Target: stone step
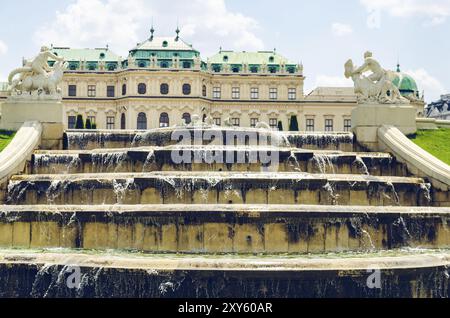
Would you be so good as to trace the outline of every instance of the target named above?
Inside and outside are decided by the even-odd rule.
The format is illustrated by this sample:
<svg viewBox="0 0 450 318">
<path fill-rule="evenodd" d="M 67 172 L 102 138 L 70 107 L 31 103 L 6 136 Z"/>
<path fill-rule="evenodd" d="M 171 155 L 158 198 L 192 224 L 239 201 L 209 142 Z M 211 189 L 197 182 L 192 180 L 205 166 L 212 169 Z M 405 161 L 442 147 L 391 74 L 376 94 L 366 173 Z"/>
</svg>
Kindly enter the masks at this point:
<svg viewBox="0 0 450 318">
<path fill-rule="evenodd" d="M 59 206 L 3 206 L 0 216 L 0 247 L 29 248 L 76 248 L 102 250 L 114 249 L 158 253 L 187 253 L 196 254 L 249 253 L 314 254 L 348 251 L 377 251 L 404 247 L 419 248 L 450 248 L 450 208 L 414 207 L 313 206 L 295 205 L 124 205 L 76 206 L 63 205 Z"/>
<path fill-rule="evenodd" d="M 69 150 L 88 150 L 106 148 L 129 148 L 147 146 L 165 146 L 177 144 L 179 140 L 179 135 L 190 136 L 190 140 L 189 144 L 211 144 L 213 139 L 214 144 L 227 145 L 244 145 L 248 144 L 255 145 L 272 145 L 278 147 L 290 147 L 311 149 L 351 151 L 355 150 L 354 137 L 353 133 L 341 132 L 329 132 L 325 133 L 303 132 L 282 132 L 249 128 L 229 127 L 203 128 L 186 128 L 182 127 L 176 128 L 171 127 L 144 131 L 114 130 L 99 130 L 95 131 L 83 130 L 70 130 L 65 132 L 64 137 L 64 149 Z"/>
<path fill-rule="evenodd" d="M 312 173 L 362 174 L 392 176 L 407 176 L 408 172 L 405 166 L 397 162 L 391 155 L 383 153 L 348 153 L 333 151 L 318 151 L 281 148 L 260 147 L 256 150 L 248 147 L 223 147 L 218 146 L 210 147 L 182 147 L 169 146 L 165 147 L 136 148 L 132 150 L 126 149 L 117 149 L 85 151 L 37 151 L 33 156 L 29 172 L 33 174 L 51 174 L 119 172 L 188 171 L 260 171 L 266 168 L 279 171 L 302 171 Z M 188 155 L 182 164 L 175 162 L 178 155 Z M 270 153 L 274 158 L 269 162 L 266 157 Z"/>
<path fill-rule="evenodd" d="M 70 250 L 47 251 L 25 250 L 0 250 L 0 297 L 62 297 L 111 298 L 115 297 L 170 298 L 313 298 L 336 297 L 425 297 L 446 298 L 450 297 L 450 291 L 447 269 L 450 264 L 450 253 L 446 250 L 398 251 L 386 253 L 366 254 L 343 254 L 320 256 L 289 257 L 271 256 L 242 256 L 238 257 L 218 256 L 199 257 L 175 255 L 149 255 L 122 253 L 95 253 Z"/>
<path fill-rule="evenodd" d="M 433 202 L 429 184 L 418 178 L 336 174 L 316 174 L 285 172 L 246 172 L 199 172 L 110 173 L 94 174 L 44 175 L 22 175 L 12 177 L 8 186 L 7 200 L 8 204 L 80 204 L 84 205 L 97 204 L 174 204 L 178 203 L 193 204 L 316 204 L 324 205 L 427 206 Z"/>
</svg>

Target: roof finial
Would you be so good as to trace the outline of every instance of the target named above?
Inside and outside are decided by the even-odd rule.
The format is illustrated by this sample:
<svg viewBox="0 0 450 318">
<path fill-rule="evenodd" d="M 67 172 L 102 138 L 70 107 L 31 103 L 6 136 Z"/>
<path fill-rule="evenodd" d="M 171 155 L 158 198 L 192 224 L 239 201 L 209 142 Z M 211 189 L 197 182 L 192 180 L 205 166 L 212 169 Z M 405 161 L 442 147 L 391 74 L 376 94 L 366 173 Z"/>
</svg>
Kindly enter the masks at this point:
<svg viewBox="0 0 450 318">
<path fill-rule="evenodd" d="M 152 25 L 150 30 L 151 34 L 150 41 L 153 41 L 154 37 L 154 33 L 155 31 L 153 21 L 153 17 L 152 20 Z"/>
<path fill-rule="evenodd" d="M 401 72 L 400 67 L 400 59 L 398 54 L 397 63 L 397 70 L 396 71 L 400 73 Z"/>
<path fill-rule="evenodd" d="M 178 18 L 177 21 L 177 27 L 176 31 L 177 37 L 176 35 L 175 41 L 178 41 L 180 37 L 179 36 L 180 32 Z"/>
</svg>

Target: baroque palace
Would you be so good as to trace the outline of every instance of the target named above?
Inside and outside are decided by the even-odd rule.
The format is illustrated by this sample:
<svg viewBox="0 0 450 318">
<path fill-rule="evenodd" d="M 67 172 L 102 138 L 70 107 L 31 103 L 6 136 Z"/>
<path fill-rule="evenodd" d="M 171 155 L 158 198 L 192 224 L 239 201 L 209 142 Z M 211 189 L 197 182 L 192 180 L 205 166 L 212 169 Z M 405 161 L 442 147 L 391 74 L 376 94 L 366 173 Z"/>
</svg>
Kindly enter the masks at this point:
<svg viewBox="0 0 450 318">
<path fill-rule="evenodd" d="M 305 96 L 303 65 L 290 61 L 275 51 L 239 52 L 221 50 L 215 55 L 204 61 L 197 50 L 181 39 L 179 28 L 174 37 L 155 37 L 153 27 L 150 37 L 129 51 L 129 58 L 123 59 L 108 48 L 78 49 L 52 46 L 51 51 L 68 62 L 62 85 L 62 89 L 66 128 L 75 128 L 77 114 L 97 125 L 97 129 L 149 129 L 190 123 L 193 114 L 207 116 L 217 125 L 229 125 L 247 127 L 254 127 L 262 121 L 275 129 L 289 130 L 292 120 L 296 118 L 299 131 L 351 131 L 351 112 L 357 102 L 353 87 L 319 87 Z M 397 69 L 398 78 L 393 83 L 399 87 L 401 94 L 409 99 L 417 107 L 418 117 L 423 114 L 424 104 L 414 80 Z M 7 83 L 0 84 L 0 104 L 6 99 Z"/>
</svg>

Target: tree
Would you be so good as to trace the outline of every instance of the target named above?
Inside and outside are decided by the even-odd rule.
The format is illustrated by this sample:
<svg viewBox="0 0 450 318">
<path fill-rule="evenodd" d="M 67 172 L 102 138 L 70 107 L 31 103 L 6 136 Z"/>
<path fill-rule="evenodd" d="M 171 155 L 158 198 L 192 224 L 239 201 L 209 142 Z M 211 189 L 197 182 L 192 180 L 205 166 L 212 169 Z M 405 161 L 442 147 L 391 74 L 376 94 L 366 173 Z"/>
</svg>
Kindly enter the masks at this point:
<svg viewBox="0 0 450 318">
<path fill-rule="evenodd" d="M 292 116 L 291 119 L 290 124 L 289 131 L 299 131 L 297 116 Z"/>
<path fill-rule="evenodd" d="M 89 119 L 90 118 L 86 119 L 85 129 L 91 130 L 92 128 L 91 120 Z"/>
<path fill-rule="evenodd" d="M 279 131 L 283 131 L 283 126 L 282 121 L 279 121 L 278 124 L 278 129 Z"/>
<path fill-rule="evenodd" d="M 76 129 L 84 129 L 84 125 L 83 116 L 81 115 L 77 115 L 76 123 L 75 128 Z"/>
</svg>

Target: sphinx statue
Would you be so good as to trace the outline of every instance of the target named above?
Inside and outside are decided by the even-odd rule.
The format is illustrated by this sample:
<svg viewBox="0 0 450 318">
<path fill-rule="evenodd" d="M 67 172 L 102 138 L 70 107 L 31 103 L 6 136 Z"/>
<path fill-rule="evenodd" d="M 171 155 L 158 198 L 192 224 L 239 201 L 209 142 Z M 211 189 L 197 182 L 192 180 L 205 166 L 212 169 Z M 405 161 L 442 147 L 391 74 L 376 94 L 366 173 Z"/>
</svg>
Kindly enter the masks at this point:
<svg viewBox="0 0 450 318">
<path fill-rule="evenodd" d="M 59 57 L 52 53 L 48 47 L 43 46 L 37 57 L 30 61 L 25 61 L 23 67 L 13 70 L 9 75 L 8 80 L 10 87 L 12 97 L 29 98 L 61 99 L 61 91 L 58 85 L 62 82 L 64 71 L 67 67 L 67 63 L 64 62 L 64 59 Z M 49 66 L 48 61 L 49 57 L 56 61 L 53 67 Z"/>
<path fill-rule="evenodd" d="M 398 88 L 394 85 L 392 81 L 395 77 L 395 72 L 383 69 L 378 61 L 374 59 L 371 52 L 366 52 L 364 55 L 365 60 L 363 65 L 359 67 L 356 67 L 350 58 L 345 64 L 345 77 L 353 80 L 358 102 L 368 104 L 408 104 L 410 101 L 402 96 Z M 366 72 L 372 72 L 367 76 L 363 75 Z"/>
</svg>

